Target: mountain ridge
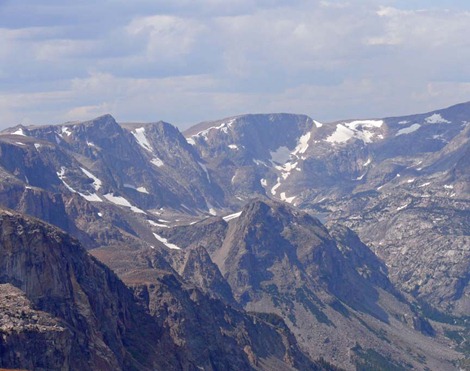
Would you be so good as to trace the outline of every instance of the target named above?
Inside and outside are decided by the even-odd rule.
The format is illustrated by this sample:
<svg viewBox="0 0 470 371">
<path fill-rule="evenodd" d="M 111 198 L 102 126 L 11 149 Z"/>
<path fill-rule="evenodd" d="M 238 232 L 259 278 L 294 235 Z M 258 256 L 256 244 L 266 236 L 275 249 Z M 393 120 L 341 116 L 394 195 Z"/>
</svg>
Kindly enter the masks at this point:
<svg viewBox="0 0 470 371">
<path fill-rule="evenodd" d="M 285 367 L 320 367 L 312 360 L 321 357 L 346 369 L 368 365 L 374 369 L 385 367 L 452 369 L 460 355 L 470 357 L 462 349 L 465 337 L 467 333 L 464 319 L 469 309 L 470 215 L 468 171 L 470 102 L 422 114 L 385 118 L 345 120 L 324 124 L 302 114 L 248 114 L 199 124 L 182 133 L 168 122 L 118 124 L 111 115 L 53 126 L 20 126 L 0 132 L 0 204 L 54 224 L 78 239 L 89 252 L 114 270 L 130 289 L 141 308 L 165 332 L 164 345 L 178 344 L 184 348 L 181 360 L 189 367 L 223 367 L 224 346 L 234 363 L 244 368 L 276 369 L 275 364 Z M 273 364 L 263 354 L 263 342 L 255 335 L 258 330 L 270 338 L 264 345 L 273 351 Z M 13 288 L 5 287 L 26 309 L 30 305 Z M 210 323 L 212 317 L 226 332 L 222 339 Z M 301 347 L 292 354 L 285 347 L 293 338 Z M 186 321 L 189 317 L 204 324 L 200 332 Z M 207 354 L 203 349 L 203 337 L 212 339 Z M 74 344 L 61 339 L 63 350 Z M 241 335 L 252 339 L 252 344 L 239 340 Z M 263 318 L 279 324 L 275 330 Z M 413 350 L 406 355 L 402 350 L 405 346 Z M 449 344 L 460 347 L 454 353 Z M 255 321 L 265 324 L 253 328 Z"/>
</svg>

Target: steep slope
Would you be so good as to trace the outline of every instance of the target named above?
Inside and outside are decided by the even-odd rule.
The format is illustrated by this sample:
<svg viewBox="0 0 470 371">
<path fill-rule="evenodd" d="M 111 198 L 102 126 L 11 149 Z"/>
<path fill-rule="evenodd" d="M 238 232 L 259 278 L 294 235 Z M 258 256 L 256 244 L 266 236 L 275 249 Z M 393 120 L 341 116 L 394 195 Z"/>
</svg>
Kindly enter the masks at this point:
<svg viewBox="0 0 470 371">
<path fill-rule="evenodd" d="M 0 348 L 0 365 L 12 367 L 20 365 L 28 369 L 68 369 L 72 340 L 72 335 L 63 323 L 45 312 L 35 310 L 23 292 L 10 284 L 0 284 L 0 294 L 2 298 L 0 305 L 0 312 L 3 316 L 0 320 L 0 331 L 1 335 Z"/>
<path fill-rule="evenodd" d="M 470 147 L 469 137 L 470 126 L 466 126 L 462 131 L 451 140 L 440 150 L 426 155 L 412 168 L 404 168 L 392 180 L 373 191 L 366 191 L 342 200 L 325 202 L 323 206 L 333 211 L 331 217 L 348 225 L 358 232 L 361 236 L 388 265 L 392 280 L 402 289 L 444 310 L 467 315 L 470 307 L 467 299 L 470 238 L 470 214 L 468 158 Z"/>
<path fill-rule="evenodd" d="M 322 218 L 339 221 L 351 227 L 388 265 L 392 281 L 404 290 L 443 309 L 462 314 L 468 314 L 467 288 L 468 284 L 467 272 L 470 261 L 468 254 L 469 238 L 469 164 L 470 102 L 423 114 L 379 119 L 350 120 L 323 124 L 301 115 L 246 115 L 197 126 L 185 132 L 187 139 L 208 163 L 208 167 L 233 198 L 233 205 L 240 207 L 248 200 L 259 195 L 281 200 L 308 210 L 322 213 Z"/>
<path fill-rule="evenodd" d="M 319 221 L 308 214 L 275 202 L 257 200 L 247 204 L 237 217 L 227 218 L 228 222 L 215 218 L 211 229 L 208 221 L 160 232 L 171 242 L 188 248 L 206 241 L 219 244 L 210 248 L 211 256 L 232 288 L 236 300 L 249 311 L 275 313 L 281 316 L 295 335 L 300 344 L 313 355 L 321 355 L 331 362 L 347 368 L 361 364 L 364 349 L 377 352 L 386 359 L 389 367 L 406 367 L 452 369 L 450 361 L 456 354 L 440 342 L 431 325 L 421 318 L 393 286 L 387 278 L 387 269 L 353 232 L 343 227 L 335 226 L 332 232 L 339 242 L 333 239 L 328 231 Z M 413 353 L 406 355 L 401 351 L 402 346 L 413 349 Z M 223 229 L 226 235 L 221 239 L 220 234 Z M 213 239 L 208 237 L 212 229 Z M 204 232 L 198 233 L 199 227 Z"/>
<path fill-rule="evenodd" d="M 32 303 L 35 310 L 46 312 L 39 317 L 36 327 L 29 325 L 25 319 L 9 331 L 14 333 L 2 345 L 5 355 L 15 352 L 18 356 L 2 358 L 2 366 L 19 368 L 26 367 L 49 369 L 99 369 L 103 370 L 130 369 L 152 369 L 157 365 L 158 357 L 157 343 L 159 328 L 150 321 L 146 321 L 146 314 L 135 304 L 131 293 L 110 270 L 87 255 L 79 244 L 61 231 L 38 220 L 25 217 L 2 209 L 0 215 L 0 283 L 13 285 L 23 292 L 26 298 L 18 290 L 13 291 L 28 309 Z M 47 341 L 57 341 L 54 357 L 47 353 L 43 356 L 36 354 L 42 341 L 42 349 L 48 349 Z M 17 346 L 17 341 L 10 340 L 16 332 L 16 337 L 22 336 L 37 340 L 30 346 Z M 154 347 L 146 341 L 141 340 L 142 336 L 148 339 L 155 339 Z M 167 359 L 169 365 L 176 360 L 167 357 L 162 363 L 162 369 Z M 41 317 L 51 318 L 41 327 Z M 57 328 L 51 329 L 55 321 Z"/>
<path fill-rule="evenodd" d="M 207 210 L 208 204 L 216 205 L 224 198 L 221 190 L 211 183 L 203 162 L 187 143 L 177 129 L 166 123 L 141 124 L 125 125 L 129 130 L 123 129 L 109 114 L 90 121 L 42 127 L 17 127 L 4 131 L 4 136 L 11 138 L 16 144 L 25 145 L 30 142 L 39 153 L 47 149 L 66 153 L 70 159 L 66 161 L 56 161 L 55 166 L 59 168 L 53 173 L 61 173 L 59 182 L 55 174 L 50 175 L 56 185 L 63 183 L 89 200 L 94 202 L 109 201 L 122 205 L 131 204 L 143 209 L 150 209 L 164 207 L 181 208 L 184 204 L 187 208 Z M 43 189 L 48 183 L 47 177 L 42 184 L 30 183 Z M 55 156 L 62 160 L 62 153 Z"/>
<path fill-rule="evenodd" d="M 18 127 L 6 131 L 0 135 L 0 204 L 42 219 L 58 226 L 80 239 L 88 249 L 102 246 L 130 244 L 140 246 L 160 244 L 152 233 L 153 226 L 160 223 L 161 213 L 190 213 L 194 215 L 210 212 L 223 201 L 223 193 L 211 179 L 202 161 L 177 129 L 166 123 L 145 124 L 126 130 L 117 124 L 111 116 L 107 115 L 90 121 L 59 126 L 31 127 Z"/>
<path fill-rule="evenodd" d="M 271 192 L 267 188 L 268 184 L 276 183 L 279 171 L 285 171 L 283 178 L 294 169 L 301 170 L 297 165 L 301 162 L 308 145 L 311 135 L 320 124 L 303 115 L 279 114 L 269 115 L 246 115 L 200 124 L 190 129 L 185 132 L 188 142 L 194 146 L 206 161 L 217 180 L 231 197 L 231 201 L 236 204 L 255 195 L 276 194 L 277 187 L 273 184 L 269 187 Z"/>
<path fill-rule="evenodd" d="M 129 130 L 143 149 L 146 155 L 151 157 L 150 162 L 155 166 L 162 169 L 165 179 L 171 178 L 177 185 L 184 188 L 178 194 L 178 201 L 187 208 L 199 208 L 204 209 L 222 205 L 224 196 L 222 189 L 213 181 L 203 161 L 194 149 L 189 145 L 184 137 L 176 127 L 164 122 L 159 122 L 148 124 L 122 124 L 123 127 Z M 189 203 L 180 195 L 185 193 L 189 195 L 193 198 L 193 204 Z"/>
<path fill-rule="evenodd" d="M 415 165 L 427 154 L 439 151 L 466 127 L 470 111 L 470 102 L 445 109 L 423 114 L 402 117 L 378 119 L 352 120 L 323 124 L 302 115 L 270 114 L 264 115 L 246 115 L 198 125 L 185 132 L 187 139 L 208 163 L 215 176 L 232 197 L 245 199 L 262 194 L 298 205 L 304 205 L 318 201 L 325 197 L 334 198 L 346 195 L 370 183 L 377 187 L 392 179 L 401 169 Z"/>
<path fill-rule="evenodd" d="M 279 316 L 247 313 L 235 303 L 229 286 L 203 248 L 196 247 L 185 250 L 161 250 L 157 248 L 130 252 L 111 253 L 105 249 L 92 250 L 93 254 L 112 268 L 134 292 L 136 296 L 163 329 L 162 343 L 176 344 L 187 359 L 185 365 L 191 365 L 197 369 L 214 370 L 271 370 L 286 369 L 312 370 L 335 369 L 326 364 L 312 361 L 300 350 L 294 337 Z"/>
<path fill-rule="evenodd" d="M 234 309 L 217 299 L 211 299 L 193 286 L 184 284 L 161 259 L 161 255 L 144 251 L 139 252 L 149 266 L 157 261 L 155 268 L 138 270 L 138 265 L 126 277 L 136 296 L 107 268 L 88 255 L 77 242 L 56 228 L 31 218 L 5 210 L 0 211 L 0 290 L 3 294 L 1 328 L 2 333 L 0 367 L 18 368 L 79 370 L 88 369 L 111 370 L 166 370 L 175 369 L 194 370 L 202 367 L 208 370 L 226 369 L 230 370 L 325 369 L 313 362 L 299 350 L 292 335 L 279 318 L 262 318 Z M 166 272 L 156 268 L 168 267 Z"/>
</svg>

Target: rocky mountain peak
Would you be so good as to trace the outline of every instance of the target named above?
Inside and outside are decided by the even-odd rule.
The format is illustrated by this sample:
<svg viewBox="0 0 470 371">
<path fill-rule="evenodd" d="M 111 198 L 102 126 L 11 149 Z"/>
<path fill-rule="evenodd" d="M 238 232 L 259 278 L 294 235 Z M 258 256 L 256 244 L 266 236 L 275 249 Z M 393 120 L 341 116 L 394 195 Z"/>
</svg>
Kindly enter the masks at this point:
<svg viewBox="0 0 470 371">
<path fill-rule="evenodd" d="M 91 139 L 100 141 L 101 140 L 123 134 L 122 133 L 122 129 L 111 114 L 107 114 L 96 118 L 92 120 L 81 122 L 77 124 L 69 125 L 64 125 L 65 130 L 72 129 L 76 136 L 85 135 Z"/>
</svg>

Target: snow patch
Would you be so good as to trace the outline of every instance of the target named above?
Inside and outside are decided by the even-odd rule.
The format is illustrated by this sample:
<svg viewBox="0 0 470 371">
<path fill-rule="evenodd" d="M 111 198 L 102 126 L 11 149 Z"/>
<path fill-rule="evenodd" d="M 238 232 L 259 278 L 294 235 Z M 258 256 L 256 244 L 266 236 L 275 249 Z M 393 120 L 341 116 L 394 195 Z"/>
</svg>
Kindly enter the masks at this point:
<svg viewBox="0 0 470 371">
<path fill-rule="evenodd" d="M 347 123 L 342 123 L 337 125 L 335 131 L 329 137 L 324 140 L 331 143 L 344 143 L 353 138 L 359 139 L 366 143 L 371 143 L 374 136 L 378 137 L 380 140 L 384 137 L 381 135 L 377 135 L 373 132 L 365 129 L 379 128 L 383 125 L 383 120 L 357 120 Z"/>
<path fill-rule="evenodd" d="M 38 150 L 41 146 L 42 145 L 38 143 L 34 143 L 34 147 Z"/>
<path fill-rule="evenodd" d="M 447 123 L 451 123 L 451 122 L 443 118 L 440 114 L 436 113 L 426 118 L 425 119 L 426 123 L 430 124 Z"/>
<path fill-rule="evenodd" d="M 10 133 L 12 134 L 24 136 L 28 136 L 23 132 L 25 131 L 21 128 L 18 129 L 14 132 Z"/>
<path fill-rule="evenodd" d="M 68 136 L 72 135 L 72 133 L 68 127 L 66 126 L 62 126 L 61 129 L 61 134 L 64 134 Z"/>
<path fill-rule="evenodd" d="M 130 188 L 135 190 L 139 192 L 149 194 L 149 193 L 146 188 L 142 186 L 140 187 L 136 187 L 130 184 L 125 183 L 124 186 L 126 188 Z"/>
<path fill-rule="evenodd" d="M 270 153 L 271 158 L 275 168 L 281 172 L 282 179 L 287 179 L 290 175 L 293 169 L 300 171 L 300 169 L 296 169 L 300 162 L 293 162 L 297 159 L 299 159 L 299 154 L 304 154 L 309 146 L 308 142 L 310 139 L 311 133 L 309 132 L 300 137 L 294 151 L 290 152 L 288 148 L 284 146 L 279 147 L 276 151 Z M 278 186 L 280 186 L 279 179 L 278 177 L 278 184 L 271 189 L 271 192 L 274 196 Z M 285 164 L 283 165 L 274 165 L 277 163 Z M 300 159 L 304 159 L 304 157 L 300 157 Z"/>
<path fill-rule="evenodd" d="M 286 177 L 289 177 L 292 170 L 296 169 L 298 162 L 292 163 L 287 162 L 282 168 L 283 172 L 282 172 L 281 176 L 284 180 L 288 178 Z"/>
<path fill-rule="evenodd" d="M 268 167 L 268 165 L 264 162 L 260 160 L 256 159 L 253 159 L 253 161 L 256 165 L 261 166 L 261 165 L 264 166 Z"/>
<path fill-rule="evenodd" d="M 313 122 L 317 128 L 319 128 L 323 126 L 323 124 L 315 120 L 313 120 Z"/>
<path fill-rule="evenodd" d="M 128 200 L 123 197 L 119 196 L 114 196 L 114 194 L 110 193 L 108 194 L 102 195 L 110 202 L 120 206 L 129 207 L 133 212 L 138 213 L 145 213 L 146 212 L 132 205 Z"/>
<path fill-rule="evenodd" d="M 56 173 L 58 177 L 62 182 L 66 188 L 70 191 L 74 193 L 76 193 L 76 191 L 65 182 L 65 174 L 66 168 L 62 166 L 59 172 L 56 172 Z"/>
<path fill-rule="evenodd" d="M 214 208 L 210 203 L 206 201 L 206 206 L 208 210 L 210 215 L 216 216 L 217 214 L 216 210 Z"/>
<path fill-rule="evenodd" d="M 234 150 L 239 150 L 239 147 L 235 144 L 230 144 L 229 143 L 228 148 Z"/>
<path fill-rule="evenodd" d="M 164 224 L 157 223 L 151 220 L 147 220 L 149 224 L 153 226 L 165 228 L 169 228 L 169 226 Z"/>
<path fill-rule="evenodd" d="M 186 138 L 187 143 L 193 146 L 197 144 L 196 143 L 195 141 L 191 136 L 190 138 Z"/>
<path fill-rule="evenodd" d="M 78 194 L 88 201 L 93 202 L 103 202 L 101 198 L 95 193 L 86 195 L 81 193 Z"/>
<path fill-rule="evenodd" d="M 404 209 L 408 207 L 409 205 L 410 204 L 406 204 L 402 206 L 401 206 L 396 209 L 396 211 L 399 211 Z"/>
<path fill-rule="evenodd" d="M 80 167 L 80 168 L 85 175 L 89 178 L 93 180 L 93 188 L 97 191 L 101 188 L 102 184 L 102 181 L 92 174 L 92 173 L 85 169 Z"/>
<path fill-rule="evenodd" d="M 398 131 L 395 136 L 403 135 L 405 134 L 409 134 L 418 130 L 421 126 L 421 125 L 416 123 L 412 125 L 406 128 L 405 128 L 398 130 Z"/>
<path fill-rule="evenodd" d="M 242 211 L 239 212 L 225 216 L 224 218 L 223 216 L 223 220 L 227 222 L 229 221 L 237 218 L 241 215 Z"/>
<path fill-rule="evenodd" d="M 164 164 L 162 160 L 157 157 L 154 158 L 149 161 L 156 166 L 158 167 L 162 167 Z"/>
<path fill-rule="evenodd" d="M 197 137 L 202 136 L 206 141 L 209 131 L 214 130 L 219 130 L 226 134 L 228 133 L 228 128 L 230 128 L 235 121 L 235 119 L 231 119 L 230 121 L 221 123 L 219 126 L 213 126 L 201 131 L 191 137 Z"/>
<path fill-rule="evenodd" d="M 162 237 L 155 233 L 153 233 L 153 234 L 157 240 L 161 242 L 167 247 L 170 249 L 181 250 L 181 248 L 174 244 L 168 242 L 168 241 L 166 238 Z"/>
<path fill-rule="evenodd" d="M 371 163 L 371 159 L 369 157 L 367 161 L 366 162 L 366 163 L 363 164 L 364 167 L 369 165 Z"/>
<path fill-rule="evenodd" d="M 147 139 L 145 135 L 145 127 L 140 127 L 142 128 L 138 128 L 131 132 L 132 134 L 135 138 L 137 142 L 141 147 L 150 152 L 153 152 L 153 149 Z"/>
<path fill-rule="evenodd" d="M 198 162 L 198 163 L 205 173 L 208 181 L 209 181 L 210 184 L 211 180 L 209 174 L 209 173 L 206 166 L 202 163 Z"/>
<path fill-rule="evenodd" d="M 73 193 L 77 193 L 88 201 L 95 202 L 102 202 L 101 198 L 97 195 L 95 193 L 86 195 L 79 192 L 78 192 L 66 183 L 65 178 L 65 174 L 66 168 L 62 166 L 59 172 L 56 172 L 57 175 L 67 189 Z"/>
<path fill-rule="evenodd" d="M 444 188 L 447 189 L 452 189 L 455 187 L 452 185 L 444 185 Z"/>
<path fill-rule="evenodd" d="M 281 200 L 284 201 L 289 202 L 287 203 L 292 203 L 296 196 L 288 197 L 287 197 L 285 192 L 282 192 L 280 195 Z"/>
<path fill-rule="evenodd" d="M 261 181 L 260 182 L 263 187 L 266 187 L 267 185 L 267 180 L 263 178 L 259 180 Z"/>
<path fill-rule="evenodd" d="M 272 186 L 271 193 L 272 195 L 276 195 L 277 189 L 278 188 L 279 188 L 281 184 L 279 180 L 280 180 L 278 177 L 277 182 L 273 187 Z"/>
<path fill-rule="evenodd" d="M 309 132 L 299 138 L 299 140 L 298 144 L 295 149 L 292 153 L 292 155 L 303 154 L 305 153 L 308 148 L 309 147 L 308 142 L 310 139 L 311 133 Z"/>
<path fill-rule="evenodd" d="M 427 182 L 423 184 L 418 187 L 423 187 L 427 186 L 431 184 L 431 182 Z"/>
<path fill-rule="evenodd" d="M 138 187 L 135 189 L 139 192 L 149 194 L 148 190 L 145 187 L 141 186 L 139 187 Z"/>
</svg>

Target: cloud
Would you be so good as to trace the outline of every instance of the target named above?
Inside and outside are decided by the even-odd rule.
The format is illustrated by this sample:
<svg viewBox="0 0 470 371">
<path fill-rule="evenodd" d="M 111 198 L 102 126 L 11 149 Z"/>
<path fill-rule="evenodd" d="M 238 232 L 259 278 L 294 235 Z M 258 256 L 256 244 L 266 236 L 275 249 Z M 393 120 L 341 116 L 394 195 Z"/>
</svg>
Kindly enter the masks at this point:
<svg viewBox="0 0 470 371">
<path fill-rule="evenodd" d="M 464 45 L 469 45 L 468 38 L 463 38 L 462 33 L 469 29 L 470 12 L 452 12 L 448 10 L 402 10 L 390 7 L 382 7 L 377 11 L 377 15 L 382 18 L 382 35 L 376 38 L 371 38 L 369 43 L 377 45 L 396 45 L 401 44 L 418 48 L 420 50 L 440 47 Z M 426 43 L 424 48 L 422 43 Z"/>
<path fill-rule="evenodd" d="M 119 120 L 166 120 L 182 126 L 208 119 L 249 112 L 283 111 L 305 113 L 323 120 L 333 120 L 348 117 L 383 116 L 437 108 L 468 99 L 468 84 L 470 80 L 469 49 L 470 14 L 465 9 L 465 4 L 444 10 L 439 2 L 411 2 L 386 0 L 340 1 L 235 0 L 228 2 L 217 0 L 188 1 L 108 0 L 96 3 L 86 0 L 68 4 L 55 0 L 37 2 L 27 1 L 0 3 L 3 27 L 0 31 L 0 95 L 3 100 L 0 111 L 4 126 L 23 121 L 46 123 L 88 118 L 108 111 Z"/>
</svg>

